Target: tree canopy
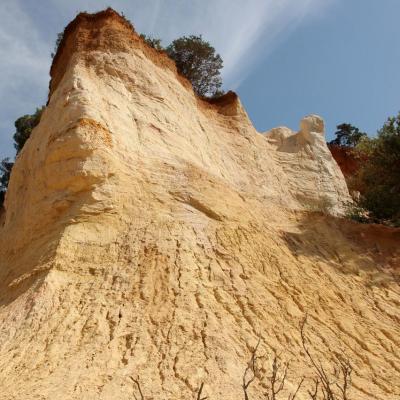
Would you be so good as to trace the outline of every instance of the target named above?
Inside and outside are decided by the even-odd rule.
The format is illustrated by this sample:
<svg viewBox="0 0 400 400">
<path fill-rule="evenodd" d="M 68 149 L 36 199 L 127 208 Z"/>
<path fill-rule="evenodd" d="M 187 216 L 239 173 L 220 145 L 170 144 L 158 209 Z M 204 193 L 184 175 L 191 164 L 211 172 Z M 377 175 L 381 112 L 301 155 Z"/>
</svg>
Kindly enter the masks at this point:
<svg viewBox="0 0 400 400">
<path fill-rule="evenodd" d="M 59 46 L 64 36 L 64 32 L 60 32 L 59 34 L 58 32 L 57 38 L 55 44 L 54 50 L 51 54 L 51 58 L 54 58 L 56 53 L 57 53 Z"/>
<path fill-rule="evenodd" d="M 216 97 L 224 94 L 221 89 L 222 85 L 221 70 L 223 66 L 223 62 L 221 56 L 217 54 L 215 48 L 212 46 L 200 36 L 192 35 L 179 38 L 173 41 L 167 48 L 162 48 L 161 39 L 144 34 L 140 34 L 141 38 L 151 47 L 157 50 L 164 50 L 170 58 L 174 60 L 179 73 L 186 77 L 191 83 L 195 92 L 202 97 Z"/>
<path fill-rule="evenodd" d="M 332 145 L 351 147 L 355 147 L 359 143 L 361 139 L 367 137 L 366 133 L 362 132 L 356 127 L 347 123 L 343 123 L 337 126 L 337 130 L 335 133 L 336 138 L 328 143 Z"/>
<path fill-rule="evenodd" d="M 41 116 L 44 108 L 44 106 L 36 109 L 35 113 L 22 116 L 15 121 L 15 125 L 16 131 L 13 136 L 14 142 L 14 146 L 16 150 L 17 155 L 21 151 L 31 134 L 33 129 L 37 126 L 40 121 Z M 12 168 L 14 163 L 9 160 L 9 158 L 6 158 L 1 161 L 0 166 L 0 209 L 4 202 L 5 194 L 7 190 Z"/>
<path fill-rule="evenodd" d="M 377 137 L 372 138 L 364 137 L 360 141 L 356 148 L 357 154 L 365 161 L 361 163 L 360 169 L 357 178 L 361 193 L 360 205 L 370 212 L 372 217 L 378 221 L 389 221 L 396 226 L 400 226 L 400 114 L 395 117 L 390 117 L 378 133 Z"/>
<path fill-rule="evenodd" d="M 209 42 L 203 40 L 201 35 L 199 36 L 192 35 L 179 38 L 173 41 L 166 49 L 167 54 L 175 61 L 178 71 L 188 79 L 192 84 L 194 91 L 200 96 L 204 97 L 219 94 L 222 85 L 221 70 L 223 66 L 223 62 L 221 56 L 215 52 L 215 48 L 211 46 Z"/>
<path fill-rule="evenodd" d="M 161 39 L 157 38 L 144 34 L 140 34 L 140 37 L 151 47 L 157 50 L 162 50 L 164 49 L 162 45 L 161 44 Z"/>
<path fill-rule="evenodd" d="M 16 150 L 17 154 L 21 151 L 27 140 L 29 138 L 34 127 L 36 127 L 40 121 L 41 115 L 43 111 L 44 107 L 36 109 L 35 113 L 30 115 L 25 115 L 19 118 L 15 122 L 16 131 L 13 136 L 14 142 L 14 146 Z"/>
<path fill-rule="evenodd" d="M 9 160 L 9 158 L 4 158 L 0 163 L 0 208 L 1 208 L 4 202 L 5 196 L 5 194 L 7 190 L 8 184 L 10 177 L 11 171 L 14 163 Z"/>
</svg>

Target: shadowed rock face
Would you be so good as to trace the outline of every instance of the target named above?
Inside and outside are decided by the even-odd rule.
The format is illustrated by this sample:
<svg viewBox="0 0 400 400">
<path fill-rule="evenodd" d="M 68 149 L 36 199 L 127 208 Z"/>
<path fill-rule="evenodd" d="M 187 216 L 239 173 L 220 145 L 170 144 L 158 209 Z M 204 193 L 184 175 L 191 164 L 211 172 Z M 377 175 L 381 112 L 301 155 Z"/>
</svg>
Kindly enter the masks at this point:
<svg viewBox="0 0 400 400">
<path fill-rule="evenodd" d="M 328 147 L 331 152 L 333 157 L 339 166 L 345 178 L 348 183 L 356 176 L 358 171 L 359 171 L 360 165 L 363 161 L 357 158 L 351 148 L 329 144 Z"/>
<path fill-rule="evenodd" d="M 315 356 L 329 363 L 334 352 L 344 349 L 356 368 L 352 399 L 395 399 L 399 396 L 398 320 L 399 293 L 397 279 L 399 231 L 359 225 L 333 217 L 341 215 L 349 198 L 344 178 L 325 145 L 322 120 L 316 116 L 305 117 L 298 133 L 279 127 L 263 135 L 255 131 L 236 95 L 230 93 L 215 103 L 199 100 L 165 55 L 147 47 L 120 16 L 109 9 L 96 15 L 82 14 L 68 26 L 51 71 L 51 97 L 41 120 L 18 158 L 12 174 L 0 236 L 0 399 L 132 399 L 137 389 L 131 378 L 139 377 L 146 399 L 190 399 L 203 381 L 205 394 L 211 399 L 242 399 L 242 377 L 251 349 L 261 336 L 260 352 L 283 351 L 284 357 L 293 361 L 287 388 L 292 390 L 299 374 L 311 374 L 301 353 L 298 326 L 305 313 L 309 315 L 308 333 Z M 257 379 L 251 387 L 252 398 L 259 398 L 265 390 Z M 308 398 L 305 389 L 298 398 Z M 323 209 L 327 214 L 309 212 Z"/>
</svg>

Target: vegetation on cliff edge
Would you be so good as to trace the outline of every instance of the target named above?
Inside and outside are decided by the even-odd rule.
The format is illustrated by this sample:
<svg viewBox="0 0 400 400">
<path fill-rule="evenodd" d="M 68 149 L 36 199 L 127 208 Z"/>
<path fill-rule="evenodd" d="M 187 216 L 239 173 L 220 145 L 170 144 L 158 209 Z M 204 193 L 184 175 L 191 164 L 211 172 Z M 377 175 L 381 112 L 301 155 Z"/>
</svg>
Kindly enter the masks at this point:
<svg viewBox="0 0 400 400">
<path fill-rule="evenodd" d="M 395 117 L 390 117 L 379 131 L 376 137 L 369 137 L 351 124 L 342 124 L 337 127 L 336 139 L 328 143 L 332 145 L 341 146 L 351 153 L 353 157 L 359 161 L 359 168 L 351 180 L 351 189 L 357 191 L 359 195 L 354 204 L 349 207 L 348 216 L 359 222 L 369 222 L 382 223 L 395 226 L 400 226 L 400 113 Z"/>
<path fill-rule="evenodd" d="M 16 130 L 13 136 L 14 142 L 14 146 L 16 150 L 17 155 L 20 153 L 31 134 L 33 129 L 39 124 L 42 113 L 44 109 L 44 105 L 40 108 L 37 108 L 33 114 L 29 114 L 22 116 L 15 121 L 15 126 Z M 11 174 L 11 171 L 14 164 L 9 158 L 6 158 L 1 161 L 0 166 L 0 210 L 3 205 Z"/>
</svg>

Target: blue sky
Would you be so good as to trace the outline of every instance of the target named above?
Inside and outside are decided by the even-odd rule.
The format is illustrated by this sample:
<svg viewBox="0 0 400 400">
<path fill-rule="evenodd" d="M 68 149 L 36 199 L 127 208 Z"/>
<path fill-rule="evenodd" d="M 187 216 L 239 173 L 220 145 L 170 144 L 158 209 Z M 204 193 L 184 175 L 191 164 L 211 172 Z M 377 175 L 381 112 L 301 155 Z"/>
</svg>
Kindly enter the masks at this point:
<svg viewBox="0 0 400 400">
<path fill-rule="evenodd" d="M 400 25 L 397 20 L 400 13 L 400 0 L 67 0 L 1 0 L 0 9 L 2 20 L 0 27 L 0 158 L 15 155 L 12 144 L 13 122 L 17 117 L 34 111 L 36 107 L 45 103 L 46 99 L 52 51 L 57 34 L 80 10 L 95 11 L 110 6 L 123 13 L 133 22 L 137 31 L 160 36 L 165 44 L 184 34 L 201 34 L 214 45 L 223 58 L 225 65 L 223 73 L 226 90 L 233 89 L 238 92 L 258 131 L 264 131 L 283 124 L 297 130 L 300 118 L 310 113 L 320 114 L 326 120 L 328 140 L 332 137 L 336 124 L 349 122 L 373 135 L 388 117 L 400 111 Z"/>
</svg>

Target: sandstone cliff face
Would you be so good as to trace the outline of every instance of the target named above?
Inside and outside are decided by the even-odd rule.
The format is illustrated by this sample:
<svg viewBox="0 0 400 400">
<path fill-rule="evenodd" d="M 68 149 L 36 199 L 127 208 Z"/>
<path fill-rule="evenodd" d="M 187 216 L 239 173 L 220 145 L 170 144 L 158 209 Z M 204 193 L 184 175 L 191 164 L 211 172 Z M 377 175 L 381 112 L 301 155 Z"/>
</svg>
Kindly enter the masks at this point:
<svg viewBox="0 0 400 400">
<path fill-rule="evenodd" d="M 255 131 L 236 95 L 231 93 L 212 104 L 199 100 L 165 55 L 148 48 L 121 17 L 110 10 L 94 15 L 83 14 L 70 24 L 52 66 L 49 105 L 14 166 L 0 233 L 0 399 L 131 399 L 139 395 L 132 378 L 139 376 L 146 399 L 191 399 L 202 381 L 205 395 L 212 399 L 243 399 L 241 383 L 249 352 L 260 336 L 262 352 L 280 351 L 293 362 L 287 389 L 292 389 L 299 375 L 311 373 L 301 351 L 298 325 L 306 312 L 309 316 L 308 333 L 315 356 L 328 362 L 334 352 L 345 350 L 355 366 L 353 399 L 396 399 L 400 394 L 399 329 L 398 245 L 400 236 L 398 231 L 354 224 L 334 217 L 341 214 L 349 197 L 344 178 L 325 145 L 322 119 L 312 115 L 303 120 L 298 134 L 281 127 L 262 135 Z M 253 398 L 259 398 L 265 390 L 257 380 L 250 389 Z M 313 212 L 322 208 L 331 216 Z"/>
<path fill-rule="evenodd" d="M 363 189 L 357 181 L 358 181 L 357 177 L 361 166 L 367 160 L 362 160 L 357 157 L 354 153 L 351 148 L 346 148 L 346 147 L 328 144 L 328 147 L 332 155 L 342 172 L 345 178 L 349 190 L 354 198 L 357 198 L 363 191 Z"/>
<path fill-rule="evenodd" d="M 360 162 L 355 156 L 352 152 L 352 149 L 341 146 L 333 145 L 328 145 L 328 147 L 331 152 L 333 157 L 339 166 L 346 180 L 351 179 L 358 171 L 360 166 Z"/>
</svg>

